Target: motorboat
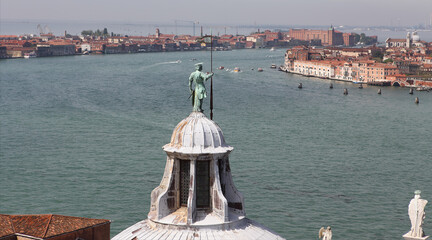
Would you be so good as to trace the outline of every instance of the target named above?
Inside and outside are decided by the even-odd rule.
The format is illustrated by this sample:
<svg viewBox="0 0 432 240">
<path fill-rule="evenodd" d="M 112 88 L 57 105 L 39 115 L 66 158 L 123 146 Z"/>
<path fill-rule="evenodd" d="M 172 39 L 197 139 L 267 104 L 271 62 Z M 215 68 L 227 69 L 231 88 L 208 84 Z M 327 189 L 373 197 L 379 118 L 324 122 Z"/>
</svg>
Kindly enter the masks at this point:
<svg viewBox="0 0 432 240">
<path fill-rule="evenodd" d="M 235 67 L 233 71 L 234 72 L 240 72 L 241 71 L 239 67 Z"/>
<path fill-rule="evenodd" d="M 432 91 L 432 88 L 428 87 L 418 87 L 417 86 L 416 91 L 428 91 L 428 93 L 431 89 Z"/>
<path fill-rule="evenodd" d="M 263 72 L 263 69 L 262 68 L 258 68 L 257 71 L 259 72 Z"/>
<path fill-rule="evenodd" d="M 24 53 L 24 58 L 29 59 L 29 58 L 33 58 L 37 57 L 36 53 L 34 52 L 30 52 L 28 53 Z"/>
</svg>

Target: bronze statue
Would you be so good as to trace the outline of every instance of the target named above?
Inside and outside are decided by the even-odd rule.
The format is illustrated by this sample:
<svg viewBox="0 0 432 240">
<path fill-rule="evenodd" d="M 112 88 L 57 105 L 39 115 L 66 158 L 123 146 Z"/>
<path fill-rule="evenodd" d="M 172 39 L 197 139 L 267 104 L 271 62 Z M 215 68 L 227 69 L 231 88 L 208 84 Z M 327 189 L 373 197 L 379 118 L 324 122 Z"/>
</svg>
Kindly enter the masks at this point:
<svg viewBox="0 0 432 240">
<path fill-rule="evenodd" d="M 206 89 L 204 83 L 206 81 L 214 75 L 214 73 L 211 73 L 207 74 L 202 72 L 202 63 L 199 63 L 195 64 L 196 71 L 192 72 L 189 78 L 189 86 L 192 98 L 193 111 L 202 112 L 203 112 L 202 107 L 202 105 L 203 99 L 207 97 L 206 93 Z M 194 82 L 195 85 L 194 90 L 192 86 Z"/>
</svg>

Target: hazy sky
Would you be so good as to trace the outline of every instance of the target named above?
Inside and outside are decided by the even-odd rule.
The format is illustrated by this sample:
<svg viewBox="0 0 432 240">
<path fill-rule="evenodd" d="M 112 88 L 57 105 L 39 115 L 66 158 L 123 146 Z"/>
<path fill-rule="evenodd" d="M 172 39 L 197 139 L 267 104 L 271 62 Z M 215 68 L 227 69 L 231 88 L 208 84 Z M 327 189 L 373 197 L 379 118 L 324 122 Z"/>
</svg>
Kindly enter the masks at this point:
<svg viewBox="0 0 432 240">
<path fill-rule="evenodd" d="M 61 0 L 0 0 L 0 20 L 79 20 L 121 22 L 147 22 L 174 23 L 174 20 L 191 20 L 198 21 L 202 24 L 229 25 L 238 25 L 242 24 L 253 25 L 277 24 L 284 25 L 345 25 L 378 26 L 386 25 L 401 26 L 423 24 L 429 24 L 432 11 L 432 0 L 295 0 L 169 0 L 75 0 L 71 1 Z"/>
</svg>

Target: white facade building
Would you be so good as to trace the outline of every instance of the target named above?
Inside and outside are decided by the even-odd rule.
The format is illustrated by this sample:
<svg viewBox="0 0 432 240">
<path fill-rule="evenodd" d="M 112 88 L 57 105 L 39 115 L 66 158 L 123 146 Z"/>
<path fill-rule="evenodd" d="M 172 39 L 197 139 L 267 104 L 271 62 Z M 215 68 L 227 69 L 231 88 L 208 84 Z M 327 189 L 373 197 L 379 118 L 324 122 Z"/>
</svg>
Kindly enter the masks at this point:
<svg viewBox="0 0 432 240">
<path fill-rule="evenodd" d="M 324 61 L 301 61 L 295 60 L 293 64 L 293 73 L 296 73 L 308 76 L 311 76 L 323 78 L 333 78 L 335 73 L 334 72 L 334 68 L 331 63 L 328 63 Z"/>
</svg>

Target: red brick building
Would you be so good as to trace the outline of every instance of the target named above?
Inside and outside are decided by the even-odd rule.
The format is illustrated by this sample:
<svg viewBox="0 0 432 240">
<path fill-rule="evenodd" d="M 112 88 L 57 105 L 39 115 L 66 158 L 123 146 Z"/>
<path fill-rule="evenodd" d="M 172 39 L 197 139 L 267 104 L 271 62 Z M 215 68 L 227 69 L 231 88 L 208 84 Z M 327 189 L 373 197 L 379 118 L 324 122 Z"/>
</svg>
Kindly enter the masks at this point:
<svg viewBox="0 0 432 240">
<path fill-rule="evenodd" d="M 344 45 L 347 46 L 354 46 L 355 44 L 355 39 L 354 34 L 348 33 L 343 33 L 343 37 Z"/>
<path fill-rule="evenodd" d="M 299 29 L 290 29 L 289 34 L 289 36 L 295 39 L 306 41 L 317 39 L 321 40 L 322 45 L 326 46 L 331 45 L 329 46 L 344 45 L 344 37 L 342 32 L 336 31 L 335 31 L 333 27 L 331 27 L 327 30 L 321 30 Z M 349 44 L 349 37 L 347 37 L 348 41 Z"/>
</svg>

